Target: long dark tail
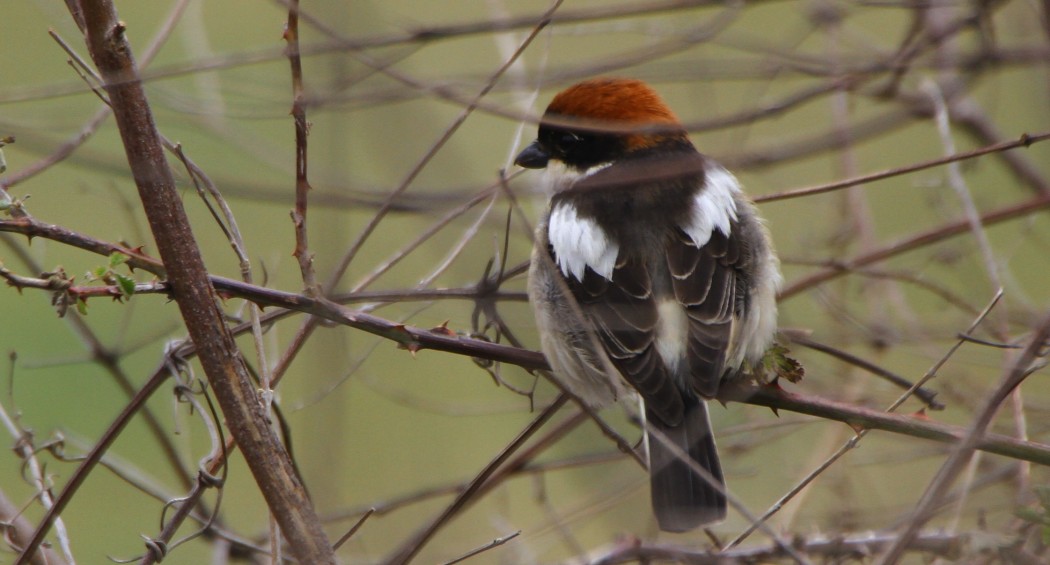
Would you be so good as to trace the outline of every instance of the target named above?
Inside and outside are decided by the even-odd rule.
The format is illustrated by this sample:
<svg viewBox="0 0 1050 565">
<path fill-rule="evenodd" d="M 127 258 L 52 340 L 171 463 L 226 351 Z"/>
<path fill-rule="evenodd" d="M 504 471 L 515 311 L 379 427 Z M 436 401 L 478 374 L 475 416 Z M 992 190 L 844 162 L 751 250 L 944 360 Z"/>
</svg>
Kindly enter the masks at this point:
<svg viewBox="0 0 1050 565">
<path fill-rule="evenodd" d="M 724 480 L 708 416 L 706 404 L 703 400 L 693 397 L 686 400 L 685 420 L 678 426 L 666 426 L 654 415 L 648 413 L 651 493 L 653 510 L 661 530 L 672 532 L 684 532 L 725 518 L 727 509 Z M 693 470 L 689 464 L 678 457 L 656 434 L 661 434 L 707 473 L 713 481 L 709 481 Z"/>
</svg>

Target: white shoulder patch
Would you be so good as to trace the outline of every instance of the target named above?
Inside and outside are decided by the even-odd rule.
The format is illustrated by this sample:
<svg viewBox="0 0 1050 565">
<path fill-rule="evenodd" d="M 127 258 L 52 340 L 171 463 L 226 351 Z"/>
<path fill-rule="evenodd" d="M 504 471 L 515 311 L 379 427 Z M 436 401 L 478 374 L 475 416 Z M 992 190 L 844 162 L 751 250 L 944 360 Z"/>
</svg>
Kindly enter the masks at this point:
<svg viewBox="0 0 1050 565">
<path fill-rule="evenodd" d="M 557 265 L 565 277 L 573 276 L 582 283 L 586 267 L 590 267 L 593 271 L 611 281 L 619 249 L 618 243 L 610 239 L 603 229 L 590 219 L 579 217 L 574 206 L 568 203 L 559 203 L 552 209 L 548 222 L 548 238 L 554 252 Z"/>
<path fill-rule="evenodd" d="M 736 178 L 726 170 L 715 163 L 706 171 L 704 187 L 695 196 L 691 215 L 686 224 L 681 226 L 697 247 L 707 244 L 713 231 L 717 229 L 726 235 L 730 234 L 732 222 L 737 219 L 737 206 L 734 196 L 742 191 Z"/>
</svg>

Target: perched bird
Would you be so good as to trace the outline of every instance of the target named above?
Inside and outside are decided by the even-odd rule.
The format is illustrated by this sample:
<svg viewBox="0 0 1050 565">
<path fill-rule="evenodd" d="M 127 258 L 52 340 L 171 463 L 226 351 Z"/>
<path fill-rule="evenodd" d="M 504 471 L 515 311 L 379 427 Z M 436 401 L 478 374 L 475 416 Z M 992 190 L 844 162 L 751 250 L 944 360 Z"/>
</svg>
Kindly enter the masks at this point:
<svg viewBox="0 0 1050 565">
<path fill-rule="evenodd" d="M 763 223 L 733 175 L 694 148 L 680 122 L 655 91 L 639 80 L 601 77 L 576 84 L 554 96 L 541 120 L 537 139 L 515 158 L 519 167 L 544 169 L 550 204 L 537 227 L 528 286 L 544 353 L 560 382 L 593 408 L 612 403 L 634 389 L 644 402 L 653 509 L 661 530 L 683 532 L 724 518 L 727 512 L 724 481 L 704 399 L 715 396 L 723 379 L 733 377 L 758 365 L 775 337 L 777 314 L 775 296 L 780 284 L 779 263 Z"/>
</svg>

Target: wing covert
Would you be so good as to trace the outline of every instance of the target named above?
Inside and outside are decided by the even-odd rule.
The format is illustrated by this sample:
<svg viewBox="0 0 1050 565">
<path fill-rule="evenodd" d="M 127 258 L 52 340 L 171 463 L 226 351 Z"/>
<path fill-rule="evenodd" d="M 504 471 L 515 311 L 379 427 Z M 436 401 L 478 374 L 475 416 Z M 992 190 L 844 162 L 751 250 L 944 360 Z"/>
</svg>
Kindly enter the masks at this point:
<svg viewBox="0 0 1050 565">
<path fill-rule="evenodd" d="M 733 325 L 737 312 L 740 261 L 743 255 L 738 239 L 714 229 L 708 242 L 698 247 L 684 231 L 677 228 L 665 252 L 676 299 L 685 308 L 688 318 L 688 334 L 687 355 L 691 387 L 704 396 L 712 396 L 717 393 L 719 383 L 726 369 L 725 364 L 731 344 Z"/>
<path fill-rule="evenodd" d="M 569 278 L 566 282 L 609 359 L 622 375 L 644 398 L 647 408 L 668 425 L 677 425 L 683 418 L 684 407 L 681 394 L 654 344 L 659 318 L 651 280 L 645 265 L 641 261 L 628 259 L 619 262 L 614 269 L 612 279 L 608 280 L 588 268 L 582 282 Z"/>
</svg>

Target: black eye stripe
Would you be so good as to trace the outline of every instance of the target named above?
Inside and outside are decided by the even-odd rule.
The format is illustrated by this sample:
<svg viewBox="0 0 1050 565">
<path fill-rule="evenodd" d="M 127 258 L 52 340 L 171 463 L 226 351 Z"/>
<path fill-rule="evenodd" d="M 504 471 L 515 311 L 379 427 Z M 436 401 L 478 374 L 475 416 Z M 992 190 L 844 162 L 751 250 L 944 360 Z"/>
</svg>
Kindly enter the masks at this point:
<svg viewBox="0 0 1050 565">
<path fill-rule="evenodd" d="M 554 141 L 556 150 L 563 154 L 570 153 L 582 140 L 581 136 L 570 132 L 561 132 Z"/>
<path fill-rule="evenodd" d="M 560 143 L 570 145 L 578 143 L 582 139 L 579 135 L 572 133 L 564 133 L 560 139 Z"/>
<path fill-rule="evenodd" d="M 615 158 L 623 152 L 623 143 L 619 136 L 597 134 L 541 125 L 538 136 L 538 140 L 550 153 L 552 157 L 581 170 L 596 164 L 608 161 Z"/>
</svg>

